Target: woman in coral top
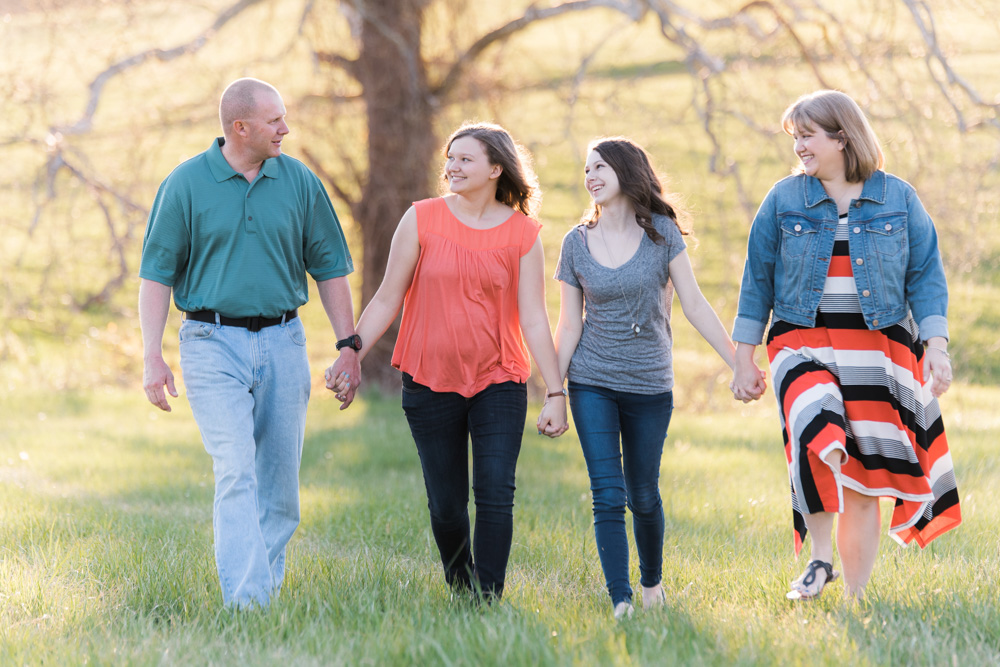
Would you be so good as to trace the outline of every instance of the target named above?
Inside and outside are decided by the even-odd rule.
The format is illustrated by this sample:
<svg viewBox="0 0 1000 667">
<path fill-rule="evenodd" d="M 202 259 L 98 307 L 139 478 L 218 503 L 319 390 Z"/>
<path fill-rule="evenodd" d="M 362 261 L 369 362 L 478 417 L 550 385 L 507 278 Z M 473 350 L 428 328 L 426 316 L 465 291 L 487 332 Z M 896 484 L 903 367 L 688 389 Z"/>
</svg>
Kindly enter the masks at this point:
<svg viewBox="0 0 1000 667">
<path fill-rule="evenodd" d="M 547 385 L 547 397 L 537 421 L 538 432 L 555 438 L 568 428 L 566 403 L 544 300 L 544 258 L 535 216 L 540 197 L 527 154 L 499 125 L 473 124 L 460 127 L 447 141 L 444 174 L 451 194 L 414 203 L 403 216 L 394 235 L 383 282 L 358 322 L 362 358 L 383 334 L 403 306 L 403 316 L 391 364 L 402 372 L 402 405 L 421 460 L 433 531 L 449 585 L 493 599 L 501 598 L 512 537 L 515 472 L 527 410 L 526 381 L 530 372 L 529 349 Z M 476 514 L 474 538 L 470 540 L 468 458 L 470 437 Z M 354 395 L 347 376 L 330 377 L 328 370 L 327 383 L 347 405 Z"/>
</svg>

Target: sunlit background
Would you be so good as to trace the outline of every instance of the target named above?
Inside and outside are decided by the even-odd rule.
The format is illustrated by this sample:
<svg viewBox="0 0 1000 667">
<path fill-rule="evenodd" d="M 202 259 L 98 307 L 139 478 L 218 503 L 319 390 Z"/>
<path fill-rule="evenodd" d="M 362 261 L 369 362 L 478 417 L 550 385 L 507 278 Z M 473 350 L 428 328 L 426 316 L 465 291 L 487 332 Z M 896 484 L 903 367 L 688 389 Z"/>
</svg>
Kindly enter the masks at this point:
<svg viewBox="0 0 1000 667">
<path fill-rule="evenodd" d="M 499 121 L 533 151 L 545 198 L 541 216 L 550 272 L 563 234 L 579 217 L 587 202 L 580 172 L 587 142 L 597 135 L 625 134 L 645 145 L 693 213 L 698 246 L 692 252 L 700 282 L 726 323 L 733 315 L 749 220 L 764 194 L 794 163 L 790 141 L 779 129 L 780 112 L 799 95 L 820 87 L 839 87 L 863 104 L 888 152 L 888 170 L 912 182 L 937 223 L 952 289 L 953 348 L 959 377 L 975 383 L 1000 379 L 1000 347 L 992 305 L 996 300 L 999 143 L 997 17 L 990 3 L 965 0 L 929 3 L 888 0 L 751 3 L 731 2 L 580 2 L 531 4 L 458 1 L 357 3 L 328 0 L 159 1 L 147 0 L 8 0 L 0 6 L 0 198 L 0 290 L 0 392 L 138 385 L 141 351 L 136 306 L 138 256 L 147 213 L 157 185 L 177 163 L 203 150 L 218 133 L 217 100 L 228 81 L 247 74 L 273 82 L 285 97 L 291 129 L 284 151 L 307 162 L 325 179 L 346 228 L 359 270 L 354 277 L 357 306 L 374 291 L 384 266 L 384 246 L 409 199 L 435 193 L 440 140 L 464 118 Z M 321 315 L 307 311 L 306 321 L 317 331 L 310 353 L 318 363 L 332 356 Z M 718 366 L 682 329 L 677 346 L 705 365 Z M 166 337 L 169 356 L 179 318 L 174 314 Z M 552 282 L 548 300 L 555 316 L 557 290 Z M 396 116 L 407 122 L 369 125 Z M 377 14 L 384 4 L 403 10 Z M 408 98 L 391 89 L 409 86 Z"/>
<path fill-rule="evenodd" d="M 998 664 L 1000 660 L 1000 468 L 996 445 L 1000 432 L 1000 220 L 1000 17 L 994 0 L 545 0 L 0 0 L 0 664 L 873 664 Z M 504 604 L 488 612 L 454 602 L 443 584 L 427 520 L 422 477 L 397 397 L 368 391 L 346 412 L 321 385 L 321 370 L 335 357 L 333 334 L 317 300 L 302 309 L 314 378 L 301 471 L 302 523 L 289 547 L 289 567 L 280 601 L 264 614 L 223 614 L 212 554 L 212 470 L 183 392 L 168 415 L 147 404 L 141 388 L 142 349 L 136 305 L 141 239 L 157 185 L 178 163 L 203 151 L 218 134 L 217 103 L 225 84 L 242 75 L 266 79 L 283 93 L 291 131 L 283 150 L 307 163 L 326 183 L 348 235 L 357 270 L 352 279 L 357 314 L 382 277 L 388 240 L 408 203 L 437 192 L 441 141 L 466 118 L 499 122 L 532 151 L 544 194 L 541 221 L 550 276 L 562 238 L 588 205 L 581 172 L 589 140 L 624 133 L 644 145 L 693 216 L 691 258 L 703 290 L 727 326 L 733 319 L 749 224 L 762 197 L 795 164 L 791 140 L 779 130 L 780 112 L 803 92 L 838 87 L 861 103 L 886 149 L 888 170 L 912 182 L 937 225 L 950 286 L 951 345 L 957 380 L 942 402 L 966 523 L 922 551 L 902 550 L 883 538 L 868 606 L 845 606 L 836 592 L 807 607 L 789 607 L 783 595 L 794 572 L 787 476 L 773 395 L 747 407 L 730 399 L 728 369 L 674 308 L 675 410 L 660 472 L 667 531 L 664 558 L 665 614 L 641 614 L 627 627 L 612 622 L 593 538 L 587 475 L 574 430 L 554 442 L 527 429 L 518 468 L 515 537 Z M 395 381 L 386 364 L 390 341 L 365 361 L 366 388 Z M 171 309 L 164 356 L 177 373 L 177 311 Z M 548 281 L 548 304 L 553 323 L 558 309 L 558 283 Z"/>
</svg>

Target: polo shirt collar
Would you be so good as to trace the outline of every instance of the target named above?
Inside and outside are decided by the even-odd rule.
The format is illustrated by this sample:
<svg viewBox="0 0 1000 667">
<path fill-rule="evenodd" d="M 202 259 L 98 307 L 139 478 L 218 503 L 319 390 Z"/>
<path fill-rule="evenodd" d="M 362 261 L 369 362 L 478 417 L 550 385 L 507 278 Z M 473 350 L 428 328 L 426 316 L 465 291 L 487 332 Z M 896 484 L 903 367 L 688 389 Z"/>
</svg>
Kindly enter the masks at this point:
<svg viewBox="0 0 1000 667">
<path fill-rule="evenodd" d="M 229 179 L 238 174 L 228 162 L 222 153 L 222 147 L 225 142 L 225 137 L 217 137 L 210 146 L 207 152 L 208 163 L 213 176 L 217 182 L 222 182 Z M 277 159 L 268 159 L 263 162 L 259 174 L 269 178 L 277 178 L 279 171 Z"/>
<path fill-rule="evenodd" d="M 264 161 L 259 174 L 269 178 L 277 178 L 279 173 L 278 158 L 269 158 Z"/>
</svg>

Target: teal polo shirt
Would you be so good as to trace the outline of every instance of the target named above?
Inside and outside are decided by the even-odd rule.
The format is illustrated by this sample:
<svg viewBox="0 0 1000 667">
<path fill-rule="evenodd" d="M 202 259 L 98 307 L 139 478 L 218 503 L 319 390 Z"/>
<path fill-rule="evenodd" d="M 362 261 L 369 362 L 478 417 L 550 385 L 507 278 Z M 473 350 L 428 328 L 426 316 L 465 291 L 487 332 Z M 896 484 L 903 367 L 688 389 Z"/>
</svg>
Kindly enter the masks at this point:
<svg viewBox="0 0 1000 667">
<path fill-rule="evenodd" d="M 317 282 L 343 276 L 353 272 L 353 264 L 340 224 L 323 184 L 303 163 L 285 155 L 265 160 L 252 184 L 230 166 L 221 152 L 224 139 L 218 137 L 206 151 L 179 165 L 162 183 L 152 206 L 144 238 L 139 276 L 172 287 L 177 309 L 188 312 L 208 309 L 229 317 L 277 317 L 308 302 L 307 271 Z"/>
</svg>

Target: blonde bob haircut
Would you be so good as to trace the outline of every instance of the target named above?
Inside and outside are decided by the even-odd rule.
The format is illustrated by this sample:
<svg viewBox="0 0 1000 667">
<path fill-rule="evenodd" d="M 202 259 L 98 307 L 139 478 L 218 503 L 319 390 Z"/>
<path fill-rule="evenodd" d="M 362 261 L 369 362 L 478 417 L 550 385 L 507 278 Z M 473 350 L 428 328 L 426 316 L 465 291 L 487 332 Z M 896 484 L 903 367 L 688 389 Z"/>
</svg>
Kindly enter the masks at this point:
<svg viewBox="0 0 1000 667">
<path fill-rule="evenodd" d="M 877 137 L 861 109 L 851 97 L 839 91 L 829 90 L 820 90 L 802 96 L 786 109 L 781 120 L 783 131 L 792 136 L 795 132 L 823 130 L 830 139 L 840 139 L 844 144 L 845 176 L 848 183 L 864 182 L 876 171 L 884 167 L 885 159 Z M 800 164 L 793 168 L 793 173 L 802 173 L 804 167 Z"/>
</svg>

